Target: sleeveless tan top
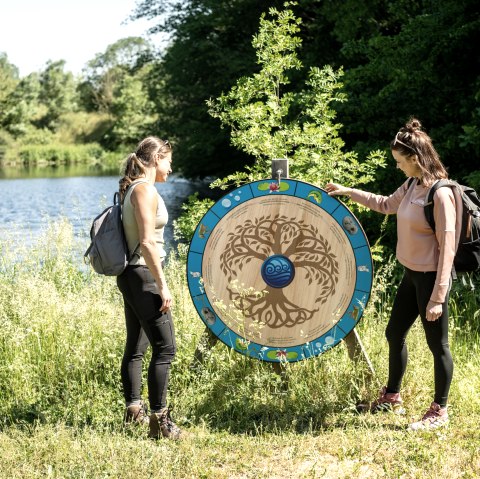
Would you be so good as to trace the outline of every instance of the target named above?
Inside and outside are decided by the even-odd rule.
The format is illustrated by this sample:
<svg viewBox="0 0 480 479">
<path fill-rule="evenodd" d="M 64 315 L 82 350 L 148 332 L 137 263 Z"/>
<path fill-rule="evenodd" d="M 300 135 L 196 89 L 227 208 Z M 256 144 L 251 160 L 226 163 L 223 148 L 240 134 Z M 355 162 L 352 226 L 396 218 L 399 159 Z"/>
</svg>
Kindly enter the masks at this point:
<svg viewBox="0 0 480 479">
<path fill-rule="evenodd" d="M 137 223 L 135 217 L 134 208 L 131 202 L 131 195 L 135 187 L 141 183 L 149 183 L 144 180 L 136 180 L 129 188 L 123 202 L 122 211 L 123 226 L 129 250 L 131 255 L 134 253 L 134 255 L 130 261 L 129 265 L 146 265 L 139 243 L 139 236 Z M 163 260 L 166 255 L 164 247 L 164 228 L 168 221 L 168 213 L 164 201 L 157 191 L 158 200 L 155 224 L 155 236 L 159 257 Z M 155 188 L 151 184 L 150 187 Z"/>
</svg>

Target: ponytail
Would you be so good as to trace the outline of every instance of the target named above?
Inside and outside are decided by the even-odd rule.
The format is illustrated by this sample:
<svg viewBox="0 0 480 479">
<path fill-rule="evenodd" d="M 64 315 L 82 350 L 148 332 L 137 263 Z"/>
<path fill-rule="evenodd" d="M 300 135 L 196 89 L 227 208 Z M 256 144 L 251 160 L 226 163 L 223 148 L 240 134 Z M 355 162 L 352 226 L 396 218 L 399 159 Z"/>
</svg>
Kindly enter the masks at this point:
<svg viewBox="0 0 480 479">
<path fill-rule="evenodd" d="M 126 160 L 125 165 L 124 171 L 124 175 L 119 181 L 119 188 L 120 198 L 123 200 L 126 192 L 129 186 L 136 180 L 142 177 L 146 177 L 146 165 L 137 157 L 136 153 L 131 153 Z"/>
</svg>

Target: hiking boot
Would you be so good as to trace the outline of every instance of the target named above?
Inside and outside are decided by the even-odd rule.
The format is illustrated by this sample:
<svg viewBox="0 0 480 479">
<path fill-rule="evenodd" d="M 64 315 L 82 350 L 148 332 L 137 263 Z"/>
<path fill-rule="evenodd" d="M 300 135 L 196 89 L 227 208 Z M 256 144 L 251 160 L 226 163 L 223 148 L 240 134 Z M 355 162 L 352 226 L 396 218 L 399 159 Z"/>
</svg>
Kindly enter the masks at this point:
<svg viewBox="0 0 480 479">
<path fill-rule="evenodd" d="M 405 410 L 403 407 L 403 402 L 401 398 L 400 393 L 387 393 L 387 388 L 383 387 L 380 391 L 379 397 L 371 403 L 369 408 L 371 413 L 384 412 L 393 412 L 394 414 L 401 415 L 405 414 Z"/>
<path fill-rule="evenodd" d="M 153 413 L 150 415 L 149 432 L 149 437 L 155 439 L 166 438 L 175 440 L 180 439 L 181 431 L 179 427 L 172 421 L 169 409 L 168 408 L 164 408 L 157 413 Z"/>
<path fill-rule="evenodd" d="M 125 409 L 124 420 L 124 425 L 131 424 L 144 424 L 149 425 L 149 418 L 147 408 L 143 401 L 139 404 L 134 404 L 129 406 Z"/>
<path fill-rule="evenodd" d="M 430 407 L 424 415 L 422 419 L 409 425 L 409 430 L 417 431 L 418 430 L 424 430 L 435 429 L 442 426 L 446 425 L 448 422 L 448 416 L 447 407 L 441 407 L 438 403 L 432 402 Z"/>
</svg>

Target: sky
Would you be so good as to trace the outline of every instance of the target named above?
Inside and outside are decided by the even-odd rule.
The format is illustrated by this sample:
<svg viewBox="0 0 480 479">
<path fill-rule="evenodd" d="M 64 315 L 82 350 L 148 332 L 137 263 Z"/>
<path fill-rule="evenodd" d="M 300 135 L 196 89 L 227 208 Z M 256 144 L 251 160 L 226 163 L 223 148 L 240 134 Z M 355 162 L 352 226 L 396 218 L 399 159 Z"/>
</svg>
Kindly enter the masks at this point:
<svg viewBox="0 0 480 479">
<path fill-rule="evenodd" d="M 103 53 L 107 47 L 122 38 L 133 36 L 147 37 L 146 32 L 151 23 L 146 20 L 127 21 L 139 1 L 135 0 L 0 0 L 0 52 L 6 52 L 9 62 L 18 68 L 21 78 L 32 72 L 42 70 L 48 61 L 66 60 L 65 71 L 70 71 L 76 75 L 81 73 L 82 69 L 88 61 L 94 58 L 97 53 Z M 157 46 L 162 45 L 162 36 L 157 34 L 148 38 Z"/>
</svg>

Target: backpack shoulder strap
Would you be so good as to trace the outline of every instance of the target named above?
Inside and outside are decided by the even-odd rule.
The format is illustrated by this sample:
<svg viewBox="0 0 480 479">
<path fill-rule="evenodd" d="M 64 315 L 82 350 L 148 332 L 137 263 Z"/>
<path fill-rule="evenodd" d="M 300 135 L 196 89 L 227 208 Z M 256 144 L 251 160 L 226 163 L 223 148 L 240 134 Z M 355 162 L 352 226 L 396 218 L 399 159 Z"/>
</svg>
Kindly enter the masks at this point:
<svg viewBox="0 0 480 479">
<path fill-rule="evenodd" d="M 133 190 L 138 184 L 145 183 L 150 183 L 146 180 L 140 179 L 141 180 L 136 180 L 130 184 L 127 188 L 123 197 L 122 202 L 121 200 L 122 206 L 129 190 Z M 120 198 L 120 196 L 118 192 L 117 191 L 114 195 L 114 204 L 116 204 L 115 199 L 117 196 L 118 194 L 118 201 Z"/>
<path fill-rule="evenodd" d="M 407 190 L 410 189 L 411 185 L 414 183 L 415 179 L 415 177 L 410 177 L 407 184 Z"/>
<path fill-rule="evenodd" d="M 122 202 L 122 206 L 125 199 L 129 191 L 134 189 L 138 184 L 145 183 L 150 183 L 146 180 L 140 179 L 142 180 L 137 180 L 133 182 L 130 184 L 125 192 Z M 139 241 L 137 243 L 130 255 L 129 261 L 135 256 L 139 256 L 141 255 L 137 251 L 140 245 Z M 118 199 L 120 198 L 119 194 L 117 191 L 114 196 L 114 202 L 118 194 Z M 122 221 L 123 223 L 123 219 L 122 217 Z"/>
<path fill-rule="evenodd" d="M 424 205 L 424 211 L 426 219 L 433 231 L 435 232 L 435 223 L 433 211 L 434 203 L 434 195 L 437 190 L 442 187 L 452 187 L 456 184 L 448 180 L 437 180 L 432 186 L 428 192 L 426 197 L 426 201 Z"/>
</svg>

